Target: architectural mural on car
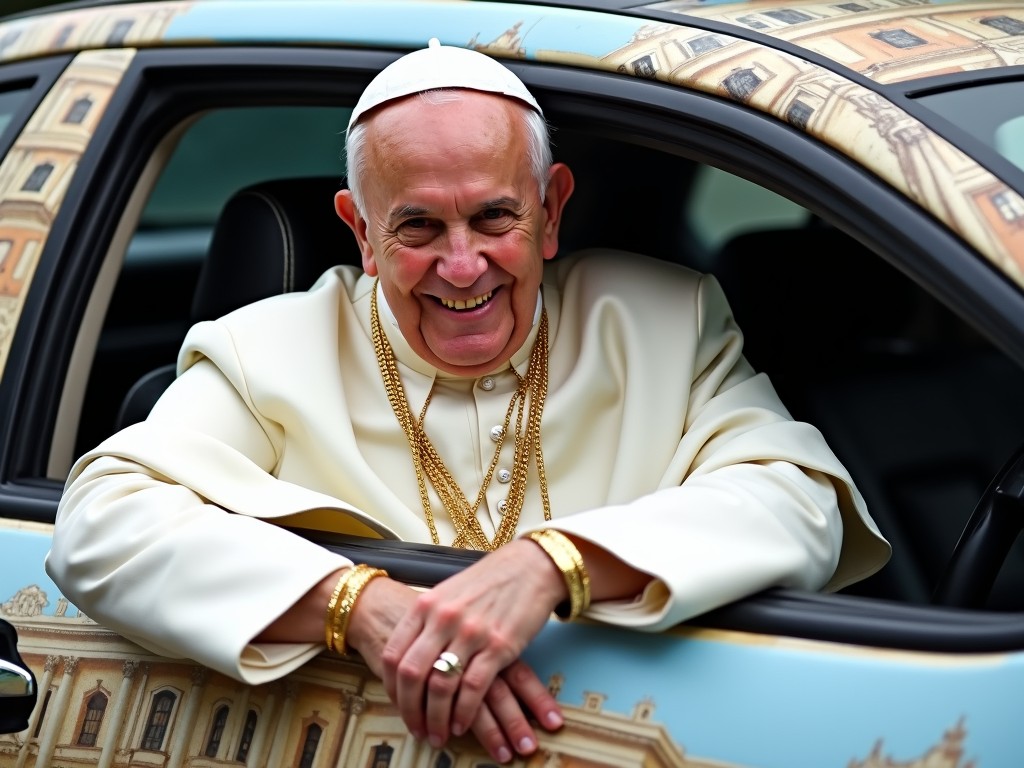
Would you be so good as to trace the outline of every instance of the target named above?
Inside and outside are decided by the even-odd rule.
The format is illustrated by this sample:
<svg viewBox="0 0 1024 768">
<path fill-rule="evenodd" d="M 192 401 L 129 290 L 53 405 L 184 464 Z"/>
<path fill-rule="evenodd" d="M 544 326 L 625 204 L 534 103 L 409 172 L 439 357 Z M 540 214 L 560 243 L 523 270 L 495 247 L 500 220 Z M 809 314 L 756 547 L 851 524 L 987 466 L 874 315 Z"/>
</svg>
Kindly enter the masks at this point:
<svg viewBox="0 0 1024 768">
<path fill-rule="evenodd" d="M 14 331 L 51 225 L 95 126 L 131 57 L 131 50 L 83 52 L 65 71 L 37 109 L 0 166 L 0 376 L 6 364 Z"/>
<path fill-rule="evenodd" d="M 837 70 L 716 31 L 566 9 L 465 3 L 408 5 L 407 15 L 423 14 L 423 22 L 385 31 L 391 38 L 357 41 L 344 38 L 342 33 L 358 27 L 336 19 L 337 26 L 288 29 L 290 39 L 328 44 L 334 40 L 414 47 L 432 18 L 443 18 L 444 43 L 476 47 L 501 57 L 537 59 L 652 78 L 738 100 L 796 126 L 847 155 L 932 212 L 1019 283 L 1024 284 L 1024 198 L 906 112 L 870 88 L 840 74 L 847 70 L 888 85 L 932 75 L 1024 63 L 1024 8 L 1018 2 L 979 2 L 967 13 L 927 0 L 866 0 L 844 3 L 795 3 L 787 9 L 758 2 L 724 3 L 679 0 L 650 4 L 651 10 L 680 13 L 680 22 L 707 19 L 774 36 L 838 63 Z M 279 39 L 281 20 L 270 7 L 239 0 L 188 1 L 125 6 L 115 14 L 105 9 L 85 9 L 36 20 L 29 18 L 0 25 L 0 61 L 89 46 L 242 43 Z M 590 50 L 594 43 L 565 36 L 563 21 L 584 18 L 600 25 L 603 50 Z M 351 3 L 345 9 L 352 18 L 380 12 L 372 3 Z M 303 3 L 315 22 L 330 6 L 316 1 Z M 244 13 L 246 25 L 228 23 L 233 19 Z"/>
<path fill-rule="evenodd" d="M 1024 285 L 1024 197 L 887 98 L 833 71 L 794 55 L 764 48 L 723 34 L 651 23 L 622 48 L 605 56 L 620 71 L 697 88 L 751 105 L 813 135 L 872 171 L 932 213 L 988 257 L 1019 284 Z M 898 82 L 942 73 L 1024 62 L 1024 7 L 1017 3 L 979 3 L 972 15 L 944 11 L 941 5 L 920 3 L 918 7 L 894 0 L 816 5 L 795 10 L 759 8 L 757 1 L 740 4 L 741 11 L 725 4 L 698 8 L 685 1 L 651 6 L 743 25 L 804 46 L 882 82 Z M 896 7 L 904 14 L 895 18 L 883 13 Z"/>
<path fill-rule="evenodd" d="M 0 376 L 6 364 L 14 332 L 45 241 L 80 158 L 135 51 L 122 45 L 158 38 L 174 15 L 183 9 L 178 6 L 157 5 L 152 9 L 126 6 L 117 13 L 70 12 L 42 22 L 22 22 L 0 25 L 0 61 L 79 47 L 101 46 L 97 49 L 78 54 L 36 110 L 0 166 Z"/>
<path fill-rule="evenodd" d="M 284 679 L 264 686 L 246 687 L 189 661 L 161 658 L 98 626 L 67 603 L 40 570 L 50 528 L 26 525 L 9 533 L 42 548 L 26 566 L 0 572 L 0 612 L 18 627 L 23 654 L 39 680 L 40 698 L 26 732 L 0 736 L 0 766 L 208 766 L 231 760 L 251 766 L 479 766 L 488 760 L 467 740 L 439 753 L 410 739 L 377 680 L 362 665 L 325 655 Z M 622 29 L 615 43 L 597 51 L 560 32 L 557 45 L 536 45 L 546 22 L 566 19 L 567 10 L 482 4 L 478 9 L 452 3 L 465 30 L 446 20 L 446 43 L 473 46 L 497 56 L 566 63 L 679 84 L 738 101 L 775 115 L 840 150 L 923 205 L 1024 285 L 1024 199 L 904 111 L 866 86 L 793 54 L 769 50 L 727 34 L 625 17 L 604 20 Z M 275 21 L 270 7 L 234 0 L 231 12 L 247 17 L 245 29 L 209 24 L 201 36 L 194 30 L 223 3 L 167 2 L 78 11 L 0 25 L 0 62 L 57 51 L 116 46 L 79 53 L 42 104 L 0 167 L 0 374 L 45 238 L 90 136 L 137 47 L 163 43 L 192 45 L 272 39 Z M 938 4 L 908 0 L 859 0 L 781 10 L 704 2 L 658 3 L 650 7 L 741 25 L 805 47 L 881 84 L 940 73 L 1024 62 L 1024 9 L 1018 3 L 980 2 L 970 14 L 952 14 Z M 543 641 L 532 659 L 566 708 L 567 726 L 558 735 L 542 737 L 542 751 L 524 766 L 632 765 L 725 768 L 775 765 L 738 749 L 748 733 L 714 745 L 695 723 L 709 703 L 685 700 L 686 675 L 660 677 L 664 690 L 633 691 L 625 679 L 610 674 L 626 660 L 609 653 L 598 665 L 543 653 Z M 955 689 L 957 664 L 986 667 L 989 691 L 964 690 L 962 700 L 934 703 L 937 713 L 884 714 L 899 707 L 898 682 L 863 679 L 863 702 L 828 702 L 851 718 L 875 718 L 849 727 L 854 742 L 807 759 L 813 768 L 999 768 L 1000 738 L 1022 738 L 1004 701 L 1019 686 L 1024 660 L 1020 655 L 954 659 L 921 654 L 920 668 L 948 667 Z M 716 645 L 756 655 L 759 671 L 784 666 L 791 655 L 823 665 L 823 699 L 828 699 L 828 674 L 840 674 L 858 658 L 821 643 L 794 650 L 793 642 L 687 632 L 631 639 L 676 660 L 664 668 L 701 672 L 686 656 L 696 653 L 713 666 Z M 885 727 L 904 727 L 913 715 L 923 728 L 913 743 L 890 744 Z M 841 716 L 809 701 L 788 704 L 793 719 Z M 427 20 L 385 41 L 355 41 L 414 47 Z M 774 736 L 792 746 L 814 729 L 812 725 L 790 733 L 761 733 L 765 755 Z M 38 573 L 35 583 L 5 584 L 2 577 Z M 735 723 L 780 722 L 781 714 L 765 713 Z M 874 683 L 878 702 L 861 714 Z M 371 4 L 352 4 L 351 13 L 374 11 Z M 595 631 L 552 626 L 548 632 Z"/>
<path fill-rule="evenodd" d="M 1024 654 L 956 655 L 896 652 L 693 628 L 655 634 L 553 621 L 528 650 L 528 658 L 562 704 L 567 723 L 557 734 L 540 733 L 540 752 L 516 764 L 532 768 L 617 766 L 662 768 L 1009 768 L 999 755 L 1020 753 L 1005 742 L 1020 730 L 1004 696 L 1016 691 L 1024 668 Z M 440 751 L 412 739 L 378 681 L 361 662 L 324 654 L 281 680 L 249 687 L 189 660 L 161 657 L 92 622 L 62 596 L 41 568 L 53 527 L 3 520 L 0 530 L 17 566 L 0 572 L 0 614 L 18 628 L 20 652 L 35 674 L 40 695 L 25 732 L 0 735 L 0 768 L 67 766 L 197 768 L 232 763 L 257 768 L 355 766 L 370 768 L 478 768 L 492 764 L 471 738 L 459 739 Z M 786 682 L 799 668 L 801 698 L 787 697 Z M 936 683 L 942 694 L 932 703 L 920 690 Z M 851 701 L 836 701 L 829 690 L 846 690 Z M 907 711 L 900 691 L 910 690 L 913 711 Z M 829 736 L 827 743 L 815 743 L 818 728 Z M 766 700 L 779 705 L 765 712 Z"/>
</svg>

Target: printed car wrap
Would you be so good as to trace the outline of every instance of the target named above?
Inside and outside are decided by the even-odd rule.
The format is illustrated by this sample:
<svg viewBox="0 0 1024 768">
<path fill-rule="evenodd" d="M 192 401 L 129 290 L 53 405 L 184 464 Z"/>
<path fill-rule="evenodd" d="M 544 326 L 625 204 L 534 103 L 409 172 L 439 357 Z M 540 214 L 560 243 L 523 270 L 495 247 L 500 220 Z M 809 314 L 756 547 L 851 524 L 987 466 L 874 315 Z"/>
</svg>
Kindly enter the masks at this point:
<svg viewBox="0 0 1024 768">
<path fill-rule="evenodd" d="M 307 44 L 411 49 L 435 33 L 447 44 L 474 47 L 500 58 L 546 62 L 655 80 L 742 103 L 787 123 L 844 154 L 931 213 L 1019 284 L 1024 285 L 1024 198 L 888 97 L 887 88 L 946 73 L 1024 65 L 1024 7 L 1018 2 L 976 2 L 968 12 L 937 1 L 871 0 L 838 3 L 678 1 L 646 6 L 658 19 L 498 3 L 450 2 L 375 2 L 196 0 L 90 8 L 0 22 L 0 63 L 78 51 L 0 166 L 0 245 L 8 242 L 0 286 L 0 375 L 43 246 L 78 162 L 106 106 L 139 48 L 233 44 Z M 540 753 L 523 765 L 637 765 L 715 768 L 1017 768 L 1024 741 L 1012 704 L 1024 678 L 1024 652 L 956 654 L 893 651 L 689 627 L 657 635 L 553 621 L 529 649 L 528 657 L 564 706 L 568 725 L 556 735 L 542 734 Z M 318 765 L 476 766 L 488 760 L 468 739 L 438 753 L 408 736 L 378 681 L 356 660 L 324 656 L 284 679 L 265 686 L 247 687 L 185 659 L 160 658 L 92 622 L 64 599 L 42 570 L 52 526 L 5 521 L 0 526 L 7 564 L 0 574 L 0 610 L 19 630 L 21 650 L 39 680 L 40 696 L 27 731 L 0 736 L 0 765 L 177 766 L 236 761 L 255 766 L 295 765 L 312 748 Z M 90 102 L 80 121 L 64 119 L 86 97 Z M 802 681 L 798 697 L 787 683 L 798 671 Z"/>
<path fill-rule="evenodd" d="M 530 766 L 664 766 L 668 768 L 1005 768 L 1017 768 L 1016 758 L 1024 752 L 1024 735 L 1011 702 L 1024 681 L 1024 653 L 934 653 L 870 649 L 851 645 L 686 627 L 659 634 L 553 620 L 528 648 L 526 657 L 563 706 L 567 725 L 556 734 L 540 733 L 540 752 L 516 764 Z M 0 612 L 18 628 L 20 652 L 37 677 L 40 694 L 26 732 L 0 736 L 0 768 L 29 765 L 131 766 L 212 765 L 205 760 L 238 761 L 253 766 L 299 765 L 303 750 L 314 750 L 317 766 L 408 766 L 412 768 L 490 765 L 487 755 L 468 737 L 437 751 L 409 736 L 381 684 L 357 658 L 342 658 L 326 653 L 281 680 L 259 686 L 246 686 L 188 660 L 157 656 L 94 623 L 61 596 L 40 565 L 50 544 L 51 526 L 4 521 L 0 528 L 11 562 L 0 574 Z"/>
<path fill-rule="evenodd" d="M 436 34 L 444 44 L 473 47 L 499 58 L 528 59 L 654 79 L 741 102 L 804 130 L 887 182 L 944 223 L 1017 283 L 1024 286 L 1024 197 L 869 84 L 904 82 L 944 73 L 1012 65 L 1024 62 L 1024 8 L 1012 2 L 978 2 L 967 12 L 938 1 L 908 4 L 902 0 L 872 0 L 871 5 L 786 2 L 785 7 L 761 0 L 745 3 L 697 3 L 688 1 L 651 4 L 650 11 L 672 11 L 691 26 L 571 9 L 497 3 L 451 2 L 340 3 L 329 0 L 293 0 L 286 6 L 242 0 L 198 0 L 118 6 L 116 13 L 100 7 L 0 24 L 0 61 L 86 47 L 178 45 L 265 44 L 371 45 L 404 49 L 424 45 L 423 34 Z M 788 42 L 787 51 L 767 47 L 773 39 Z M 724 31 L 739 26 L 751 39 Z"/>
</svg>

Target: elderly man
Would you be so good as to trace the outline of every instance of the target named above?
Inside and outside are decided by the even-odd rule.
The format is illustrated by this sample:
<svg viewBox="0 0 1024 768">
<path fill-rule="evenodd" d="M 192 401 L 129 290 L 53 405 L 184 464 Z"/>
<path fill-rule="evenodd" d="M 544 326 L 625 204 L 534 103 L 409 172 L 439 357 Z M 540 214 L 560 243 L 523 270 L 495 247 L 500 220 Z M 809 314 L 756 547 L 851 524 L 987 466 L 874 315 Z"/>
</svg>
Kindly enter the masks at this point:
<svg viewBox="0 0 1024 768">
<path fill-rule="evenodd" d="M 361 248 L 363 271 L 337 266 L 306 293 L 278 296 L 192 328 L 179 356 L 179 376 L 145 421 L 114 436 L 79 460 L 67 482 L 47 566 L 68 597 L 96 619 L 157 652 L 190 657 L 245 682 L 259 683 L 284 675 L 323 651 L 358 652 L 384 683 L 412 734 L 438 745 L 471 730 L 498 762 L 537 749 L 527 714 L 551 730 L 562 724 L 558 705 L 519 655 L 554 612 L 653 631 L 772 585 L 831 590 L 877 571 L 889 554 L 851 479 L 813 427 L 792 420 L 765 377 L 752 371 L 741 355 L 742 336 L 714 279 L 636 255 L 598 251 L 555 259 L 562 211 L 574 188 L 569 167 L 552 163 L 542 108 L 516 76 L 486 55 L 432 43 L 390 65 L 368 86 L 352 114 L 347 140 L 350 185 L 334 202 Z M 281 523 L 326 524 L 342 516 L 385 536 L 489 551 L 479 562 L 429 590 L 415 590 L 368 566 L 349 562 L 288 531 Z"/>
</svg>

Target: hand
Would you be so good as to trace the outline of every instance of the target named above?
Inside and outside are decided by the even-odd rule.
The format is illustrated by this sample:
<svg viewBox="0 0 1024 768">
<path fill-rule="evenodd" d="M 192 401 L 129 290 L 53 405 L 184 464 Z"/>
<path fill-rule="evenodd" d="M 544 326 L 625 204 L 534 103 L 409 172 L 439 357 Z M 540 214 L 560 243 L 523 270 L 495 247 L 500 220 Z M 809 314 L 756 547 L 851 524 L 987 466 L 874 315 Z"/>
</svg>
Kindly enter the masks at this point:
<svg viewBox="0 0 1024 768">
<path fill-rule="evenodd" d="M 434 748 L 445 745 L 450 735 L 458 736 L 471 729 L 495 760 L 508 761 L 514 752 L 530 755 L 536 748 L 536 738 L 523 710 L 530 713 L 546 728 L 555 729 L 563 723 L 558 705 L 534 672 L 518 656 L 547 621 L 555 605 L 567 595 L 564 580 L 550 559 L 534 542 L 516 539 L 471 566 L 418 596 L 393 629 L 380 654 L 382 669 L 377 671 L 409 730 L 419 739 L 426 735 Z M 464 668 L 457 673 L 446 674 L 432 668 L 434 663 L 443 651 L 456 654 Z M 356 610 L 379 604 L 377 595 L 370 600 L 359 599 Z M 379 645 L 385 633 L 379 633 L 376 641 Z"/>
</svg>

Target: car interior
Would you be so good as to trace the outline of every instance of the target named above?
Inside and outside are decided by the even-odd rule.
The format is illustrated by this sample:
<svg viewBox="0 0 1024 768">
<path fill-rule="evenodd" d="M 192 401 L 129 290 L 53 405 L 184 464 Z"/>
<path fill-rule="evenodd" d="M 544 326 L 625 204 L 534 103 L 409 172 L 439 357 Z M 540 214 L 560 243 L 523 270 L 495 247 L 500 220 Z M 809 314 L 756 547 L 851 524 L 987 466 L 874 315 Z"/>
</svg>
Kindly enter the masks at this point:
<svg viewBox="0 0 1024 768">
<path fill-rule="evenodd" d="M 726 172 L 648 146 L 618 142 L 578 127 L 555 131 L 556 158 L 572 165 L 578 182 L 562 231 L 562 253 L 593 245 L 647 253 L 717 275 L 745 334 L 745 353 L 755 368 L 767 372 L 793 415 L 817 425 L 854 476 L 877 523 L 893 545 L 894 557 L 880 573 L 845 590 L 849 594 L 927 605 L 971 513 L 994 475 L 1024 436 L 1024 371 L 922 288 L 854 238 L 779 195 Z M 307 288 L 332 264 L 360 262 L 351 234 L 334 212 L 332 194 L 344 184 L 343 172 L 308 159 L 256 169 L 260 149 L 228 150 L 240 119 L 251 125 L 250 116 L 223 110 L 185 125 L 158 162 L 105 312 L 85 392 L 74 449 L 76 457 L 119 428 L 142 419 L 173 376 L 177 349 L 189 325 L 265 296 Z M 1003 611 L 1024 609 L 1024 548 L 1012 550 L 985 608 Z M 320 115 L 332 128 L 332 158 L 340 152 L 344 110 L 326 110 Z M 221 190 L 212 196 L 205 184 L 214 175 Z M 199 206 L 190 189 L 211 198 Z M 672 184 L 651 182 L 651 169 Z M 610 194 L 608 179 L 616 179 L 617 194 Z"/>
</svg>

